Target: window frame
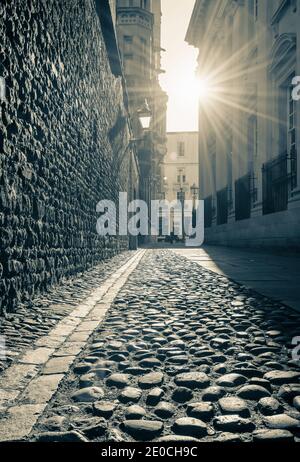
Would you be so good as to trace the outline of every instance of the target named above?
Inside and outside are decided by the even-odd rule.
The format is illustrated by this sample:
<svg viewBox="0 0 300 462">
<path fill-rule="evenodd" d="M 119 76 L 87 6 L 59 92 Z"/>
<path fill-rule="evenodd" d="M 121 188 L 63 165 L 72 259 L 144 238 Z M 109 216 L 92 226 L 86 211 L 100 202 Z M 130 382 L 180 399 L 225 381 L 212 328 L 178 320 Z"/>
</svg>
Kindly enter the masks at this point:
<svg viewBox="0 0 300 462">
<path fill-rule="evenodd" d="M 185 142 L 183 141 L 178 141 L 177 144 L 177 157 L 185 157 Z"/>
<path fill-rule="evenodd" d="M 287 88 L 287 143 L 287 154 L 290 159 L 291 177 L 291 190 L 295 189 L 297 186 L 297 128 L 297 119 L 296 101 L 294 100 L 292 95 L 294 87 L 291 83 Z M 292 82 L 295 72 L 289 78 L 290 82 Z"/>
</svg>

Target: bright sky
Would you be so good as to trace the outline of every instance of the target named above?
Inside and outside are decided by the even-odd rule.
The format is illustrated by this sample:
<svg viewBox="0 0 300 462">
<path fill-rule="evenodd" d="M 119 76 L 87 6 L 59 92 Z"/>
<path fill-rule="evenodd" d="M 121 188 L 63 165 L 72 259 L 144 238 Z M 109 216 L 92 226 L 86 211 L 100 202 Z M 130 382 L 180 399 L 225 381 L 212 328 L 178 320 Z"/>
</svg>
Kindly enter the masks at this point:
<svg viewBox="0 0 300 462">
<path fill-rule="evenodd" d="M 197 58 L 198 52 L 195 48 L 190 46 L 184 41 L 195 0 L 162 0 L 162 47 L 167 51 L 162 53 L 162 67 L 167 73 L 161 75 L 160 81 L 163 88 L 168 94 L 169 98 L 167 122 L 167 131 L 198 131 L 198 113 L 197 92 L 192 90 L 195 89 L 195 71 L 197 64 Z"/>
</svg>

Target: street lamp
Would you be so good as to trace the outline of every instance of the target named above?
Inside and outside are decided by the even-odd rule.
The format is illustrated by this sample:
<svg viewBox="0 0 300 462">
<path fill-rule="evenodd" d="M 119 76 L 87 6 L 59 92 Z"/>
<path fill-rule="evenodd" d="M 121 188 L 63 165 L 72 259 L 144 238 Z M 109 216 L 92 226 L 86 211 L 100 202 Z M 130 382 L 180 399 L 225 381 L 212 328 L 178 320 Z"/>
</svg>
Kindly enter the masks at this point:
<svg viewBox="0 0 300 462">
<path fill-rule="evenodd" d="M 144 132 L 150 128 L 151 121 L 152 117 L 152 113 L 151 109 L 150 109 L 146 99 L 145 100 L 145 101 L 142 107 L 141 107 L 136 111 L 136 115 L 137 115 L 141 125 Z M 140 142 L 144 141 L 144 136 L 140 137 L 142 138 L 130 138 L 130 139 L 126 148 L 123 153 L 122 157 L 119 161 L 119 168 L 121 168 L 122 163 L 124 159 L 126 156 L 128 150 L 133 148 L 137 148 L 137 143 Z"/>
<path fill-rule="evenodd" d="M 150 130 L 152 116 L 152 112 L 148 104 L 147 99 L 145 99 L 143 105 L 136 110 L 136 115 L 139 120 L 141 126 L 143 131 L 142 136 L 138 139 L 132 140 L 136 147 L 139 151 L 139 156 L 141 171 L 142 172 L 141 176 L 145 182 L 142 187 L 143 191 L 142 193 L 142 197 L 148 204 L 148 217 L 149 223 L 151 219 L 150 210 L 152 186 L 150 183 L 151 172 L 149 175 L 149 171 L 151 171 L 152 151 L 153 150 L 152 143 L 152 138 Z M 140 150 L 137 147 L 137 142 L 144 142 L 144 148 Z M 148 132 L 148 136 L 146 136 L 146 132 Z M 144 153 L 147 152 L 147 155 Z"/>
<path fill-rule="evenodd" d="M 127 145 L 121 155 L 116 158 L 114 172 L 117 176 L 122 167 L 124 161 L 129 151 L 131 150 L 136 153 L 138 148 L 138 143 L 144 141 L 144 133 L 143 133 L 141 138 L 132 138 L 132 126 L 130 117 L 128 114 L 127 119 L 127 125 L 129 128 L 131 137 L 129 140 Z M 139 119 L 143 132 L 148 131 L 151 123 L 152 113 L 146 99 L 143 106 L 136 110 L 135 116 Z M 130 249 L 137 249 L 137 237 L 130 236 L 131 241 L 130 244 Z M 126 124 L 126 116 L 120 115 L 117 124 L 122 126 Z M 113 140 L 115 136 L 113 133 L 114 130 L 112 128 L 110 139 L 113 148 Z M 0 88 L 1 86 L 1 79 L 0 81 Z"/>
<path fill-rule="evenodd" d="M 184 224 L 185 220 L 184 215 L 185 197 L 185 193 L 182 187 L 181 187 L 179 191 L 179 199 L 181 203 L 182 209 L 182 216 L 181 214 L 182 222 L 182 241 L 185 242 L 185 233 Z"/>
<path fill-rule="evenodd" d="M 193 198 L 196 199 L 198 194 L 199 189 L 196 185 L 195 182 L 191 187 L 190 189 L 192 194 Z"/>
<path fill-rule="evenodd" d="M 190 188 L 192 195 L 193 199 L 193 203 L 192 220 L 192 226 L 195 227 L 196 225 L 196 200 L 198 196 L 199 188 L 200 187 L 197 187 L 195 183 Z"/>
<path fill-rule="evenodd" d="M 142 107 L 141 107 L 137 110 L 137 114 L 143 130 L 148 130 L 150 127 L 152 115 L 151 109 L 150 109 L 147 101 L 146 98 Z"/>
</svg>

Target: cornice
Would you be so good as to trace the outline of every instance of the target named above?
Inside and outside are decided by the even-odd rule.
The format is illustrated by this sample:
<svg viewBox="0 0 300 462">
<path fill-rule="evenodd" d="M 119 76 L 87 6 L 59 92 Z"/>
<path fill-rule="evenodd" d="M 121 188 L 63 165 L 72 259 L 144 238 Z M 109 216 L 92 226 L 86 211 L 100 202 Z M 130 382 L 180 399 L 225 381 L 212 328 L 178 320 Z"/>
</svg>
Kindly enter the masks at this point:
<svg viewBox="0 0 300 462">
<path fill-rule="evenodd" d="M 222 23 L 227 16 L 234 16 L 238 8 L 244 6 L 245 0 L 214 0 L 213 9 L 208 13 L 212 16 L 212 20 L 210 23 L 210 28 L 209 35 L 213 36 L 217 35 L 222 38 Z M 205 22 L 207 22 L 208 10 L 212 6 L 211 0 L 197 0 L 191 17 L 185 40 L 192 46 L 198 47 L 200 33 L 205 27 Z"/>
<path fill-rule="evenodd" d="M 199 23 L 201 23 L 205 17 L 207 11 L 208 3 L 209 5 L 209 0 L 196 0 L 188 28 L 185 39 L 186 42 L 193 46 L 197 46 L 196 39 L 196 32 L 198 31 L 199 27 Z"/>
<path fill-rule="evenodd" d="M 154 14 L 142 8 L 136 7 L 117 7 L 117 24 L 119 25 L 123 24 L 127 24 L 131 25 L 137 22 L 142 21 L 144 26 L 145 26 L 152 30 L 154 23 Z"/>
</svg>

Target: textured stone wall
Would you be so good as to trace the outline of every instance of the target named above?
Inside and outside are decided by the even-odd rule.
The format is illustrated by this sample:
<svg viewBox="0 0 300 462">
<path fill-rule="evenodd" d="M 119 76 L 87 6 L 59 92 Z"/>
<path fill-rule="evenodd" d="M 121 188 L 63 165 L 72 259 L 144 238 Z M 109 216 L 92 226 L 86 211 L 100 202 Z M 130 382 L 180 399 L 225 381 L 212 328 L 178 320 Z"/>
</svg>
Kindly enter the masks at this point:
<svg viewBox="0 0 300 462">
<path fill-rule="evenodd" d="M 129 161 L 126 157 L 119 175 L 116 164 L 121 152 L 114 152 L 112 140 L 109 134 L 114 126 L 118 127 L 118 117 L 124 112 L 121 80 L 112 75 L 100 25 L 93 0 L 4 0 L 0 6 L 0 33 L 1 73 L 6 83 L 6 101 L 1 103 L 0 138 L 0 227 L 1 238 L 0 263 L 1 291 L 0 295 L 1 313 L 14 310 L 18 303 L 57 282 L 63 277 L 86 269 L 103 259 L 108 258 L 128 246 L 127 238 L 100 238 L 96 232 L 96 203 L 102 199 L 115 199 L 119 190 L 127 190 Z"/>
</svg>

